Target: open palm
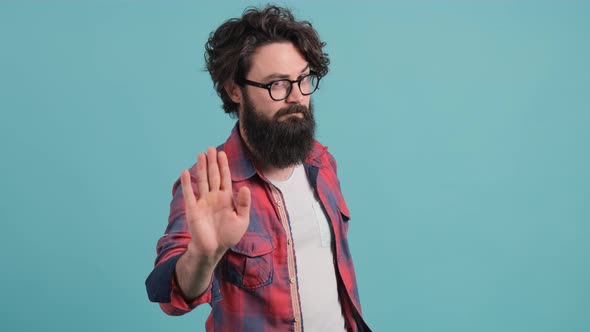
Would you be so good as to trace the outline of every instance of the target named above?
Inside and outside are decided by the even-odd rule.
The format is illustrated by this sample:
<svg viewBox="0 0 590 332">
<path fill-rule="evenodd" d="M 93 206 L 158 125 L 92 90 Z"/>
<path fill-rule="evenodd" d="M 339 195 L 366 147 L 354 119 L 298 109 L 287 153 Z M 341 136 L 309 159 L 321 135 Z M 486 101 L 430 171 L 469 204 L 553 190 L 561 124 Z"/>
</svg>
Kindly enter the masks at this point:
<svg viewBox="0 0 590 332">
<path fill-rule="evenodd" d="M 251 201 L 250 192 L 248 188 L 244 186 L 239 191 L 235 202 L 233 197 L 231 175 L 226 154 L 222 151 L 218 152 L 213 148 L 208 148 L 207 155 L 200 153 L 197 158 L 196 184 L 198 195 L 194 194 L 189 172 L 184 170 L 181 175 L 181 182 L 185 207 L 186 222 L 192 239 L 188 246 L 188 250 L 201 256 L 220 259 L 228 248 L 238 243 L 244 234 L 249 224 L 249 213 Z"/>
</svg>

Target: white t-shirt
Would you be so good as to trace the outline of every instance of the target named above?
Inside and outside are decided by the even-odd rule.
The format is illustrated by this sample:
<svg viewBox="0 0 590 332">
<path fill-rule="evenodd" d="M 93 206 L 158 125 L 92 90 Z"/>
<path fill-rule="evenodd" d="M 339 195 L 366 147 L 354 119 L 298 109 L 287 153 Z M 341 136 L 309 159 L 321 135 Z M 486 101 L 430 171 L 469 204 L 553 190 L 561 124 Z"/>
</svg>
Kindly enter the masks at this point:
<svg viewBox="0 0 590 332">
<path fill-rule="evenodd" d="M 308 332 L 345 331 L 345 325 L 338 296 L 336 275 L 331 243 L 332 237 L 328 221 L 319 201 L 315 195 L 302 165 L 298 165 L 289 179 L 285 181 L 271 181 L 281 192 L 287 209 L 292 235 L 296 261 L 298 286 L 302 312 L 304 330 Z"/>
</svg>

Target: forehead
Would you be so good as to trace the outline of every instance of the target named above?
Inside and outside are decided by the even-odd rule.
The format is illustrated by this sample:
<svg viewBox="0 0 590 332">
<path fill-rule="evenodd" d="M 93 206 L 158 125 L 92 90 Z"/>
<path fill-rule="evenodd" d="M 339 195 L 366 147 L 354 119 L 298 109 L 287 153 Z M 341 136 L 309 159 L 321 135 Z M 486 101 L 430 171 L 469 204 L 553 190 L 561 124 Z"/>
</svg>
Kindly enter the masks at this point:
<svg viewBox="0 0 590 332">
<path fill-rule="evenodd" d="M 257 48 L 253 54 L 251 60 L 251 65 L 249 75 L 249 79 L 259 79 L 264 78 L 270 75 L 290 77 L 296 77 L 300 75 L 302 69 L 306 67 L 308 63 L 296 47 L 291 42 L 275 42 Z"/>
</svg>

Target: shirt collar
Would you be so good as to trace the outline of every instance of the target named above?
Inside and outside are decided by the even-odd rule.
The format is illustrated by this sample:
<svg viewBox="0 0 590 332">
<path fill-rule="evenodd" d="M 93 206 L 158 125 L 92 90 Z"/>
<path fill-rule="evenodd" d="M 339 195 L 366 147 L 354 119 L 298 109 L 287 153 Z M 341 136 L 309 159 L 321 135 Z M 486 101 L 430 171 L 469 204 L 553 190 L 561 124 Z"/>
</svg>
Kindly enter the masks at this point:
<svg viewBox="0 0 590 332">
<path fill-rule="evenodd" d="M 245 180 L 253 176 L 257 173 L 257 170 L 252 159 L 251 155 L 240 134 L 238 122 L 236 123 L 228 139 L 220 148 L 226 152 L 231 173 L 232 181 L 236 182 Z M 322 166 L 322 155 L 327 151 L 327 147 L 314 140 L 312 150 L 304 163 L 303 164 L 321 168 Z"/>
</svg>

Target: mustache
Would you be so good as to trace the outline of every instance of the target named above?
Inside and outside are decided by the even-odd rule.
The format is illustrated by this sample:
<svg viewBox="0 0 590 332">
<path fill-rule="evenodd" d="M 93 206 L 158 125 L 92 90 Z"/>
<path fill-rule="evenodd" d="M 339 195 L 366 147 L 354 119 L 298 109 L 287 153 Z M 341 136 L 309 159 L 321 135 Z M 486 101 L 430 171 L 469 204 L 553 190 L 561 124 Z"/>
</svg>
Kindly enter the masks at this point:
<svg viewBox="0 0 590 332">
<path fill-rule="evenodd" d="M 285 115 L 296 114 L 300 113 L 304 115 L 304 118 L 309 118 L 310 112 L 308 108 L 308 107 L 302 105 L 296 104 L 298 105 L 291 105 L 287 107 L 280 109 L 275 113 L 274 118 L 276 120 L 281 117 Z"/>
</svg>

